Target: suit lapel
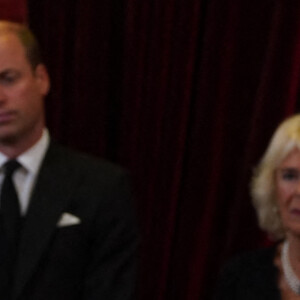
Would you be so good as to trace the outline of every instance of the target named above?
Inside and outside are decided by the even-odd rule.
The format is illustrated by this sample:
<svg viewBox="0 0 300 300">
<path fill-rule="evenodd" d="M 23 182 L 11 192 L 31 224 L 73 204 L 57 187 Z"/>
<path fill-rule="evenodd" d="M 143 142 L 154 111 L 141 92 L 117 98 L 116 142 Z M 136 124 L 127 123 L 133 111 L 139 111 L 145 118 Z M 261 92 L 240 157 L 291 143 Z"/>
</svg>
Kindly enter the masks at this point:
<svg viewBox="0 0 300 300">
<path fill-rule="evenodd" d="M 15 283 L 13 291 L 13 299 L 16 299 L 22 291 L 25 285 L 32 275 L 40 259 L 42 254 L 47 247 L 51 237 L 55 230 L 59 217 L 63 212 L 67 204 L 76 181 L 76 173 L 72 170 L 66 167 L 66 159 L 58 147 L 51 145 L 47 153 L 40 171 L 31 201 L 30 206 L 24 224 L 22 235 L 20 240 L 20 244 L 17 268 L 15 274 Z M 66 177 L 68 179 L 66 184 Z"/>
</svg>

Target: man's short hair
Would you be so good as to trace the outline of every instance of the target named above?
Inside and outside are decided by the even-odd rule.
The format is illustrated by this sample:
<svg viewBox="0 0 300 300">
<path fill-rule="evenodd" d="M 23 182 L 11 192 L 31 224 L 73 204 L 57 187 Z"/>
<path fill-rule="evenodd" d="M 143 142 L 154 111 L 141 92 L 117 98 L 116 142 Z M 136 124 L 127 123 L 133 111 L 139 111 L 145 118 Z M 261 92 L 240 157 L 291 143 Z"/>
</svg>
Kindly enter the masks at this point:
<svg viewBox="0 0 300 300">
<path fill-rule="evenodd" d="M 2 34 L 11 33 L 16 35 L 19 39 L 25 50 L 26 56 L 33 70 L 37 67 L 37 65 L 43 62 L 41 54 L 40 46 L 36 38 L 30 29 L 25 25 L 8 21 L 0 20 L 0 35 Z"/>
</svg>

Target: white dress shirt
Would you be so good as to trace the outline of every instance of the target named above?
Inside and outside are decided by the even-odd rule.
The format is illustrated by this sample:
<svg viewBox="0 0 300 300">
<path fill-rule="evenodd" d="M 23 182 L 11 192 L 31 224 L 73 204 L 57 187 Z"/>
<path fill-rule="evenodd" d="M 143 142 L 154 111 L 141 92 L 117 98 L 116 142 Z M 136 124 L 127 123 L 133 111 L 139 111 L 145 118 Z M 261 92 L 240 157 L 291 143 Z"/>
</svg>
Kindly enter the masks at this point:
<svg viewBox="0 0 300 300">
<path fill-rule="evenodd" d="M 18 168 L 13 175 L 13 179 L 16 189 L 20 203 L 20 207 L 21 215 L 25 215 L 27 211 L 31 195 L 41 164 L 46 152 L 49 145 L 50 139 L 49 134 L 47 129 L 44 129 L 41 137 L 33 146 L 16 158 L 16 160 L 20 163 L 22 167 Z M 0 152 L 0 191 L 4 178 L 4 173 L 3 166 L 9 158 Z M 1 198 L 0 200 L 0 206 L 1 204 Z"/>
</svg>

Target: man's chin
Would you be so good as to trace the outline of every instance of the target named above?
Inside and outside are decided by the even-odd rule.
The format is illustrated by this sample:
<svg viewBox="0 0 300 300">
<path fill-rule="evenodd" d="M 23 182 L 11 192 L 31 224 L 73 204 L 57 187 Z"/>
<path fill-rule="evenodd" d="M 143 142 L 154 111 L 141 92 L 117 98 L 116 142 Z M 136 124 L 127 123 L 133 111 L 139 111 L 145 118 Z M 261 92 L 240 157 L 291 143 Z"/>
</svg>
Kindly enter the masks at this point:
<svg viewBox="0 0 300 300">
<path fill-rule="evenodd" d="M 1 129 L 0 131 L 0 144 L 4 144 L 8 145 L 15 144 L 17 142 L 18 138 L 17 139 L 17 134 L 12 132 L 1 132 Z"/>
</svg>

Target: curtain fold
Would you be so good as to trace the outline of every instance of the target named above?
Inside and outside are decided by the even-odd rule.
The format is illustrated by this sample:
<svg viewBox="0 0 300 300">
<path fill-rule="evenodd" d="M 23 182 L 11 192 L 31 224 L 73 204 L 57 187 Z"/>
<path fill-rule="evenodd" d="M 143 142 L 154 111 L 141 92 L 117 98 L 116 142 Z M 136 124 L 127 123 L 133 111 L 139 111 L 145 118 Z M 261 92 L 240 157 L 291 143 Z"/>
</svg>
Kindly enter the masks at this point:
<svg viewBox="0 0 300 300">
<path fill-rule="evenodd" d="M 19 22 L 24 23 L 28 22 L 27 21 L 27 1 L 25 0 L 0 0 L 0 19 L 2 19 Z"/>
<path fill-rule="evenodd" d="M 258 228 L 248 189 L 252 171 L 262 154 L 274 130 L 282 119 L 299 110 L 300 23 L 300 1 L 287 0 L 244 1 L 232 0 L 212 0 L 120 1 L 72 0 L 50 1 L 28 0 L 29 22 L 41 41 L 52 80 L 52 90 L 46 102 L 48 123 L 52 136 L 65 144 L 114 161 L 128 168 L 132 174 L 141 227 L 142 239 L 140 256 L 139 297 L 144 300 L 184 300 L 211 299 L 219 271 L 224 261 L 236 253 L 265 245 L 266 237 Z"/>
</svg>

